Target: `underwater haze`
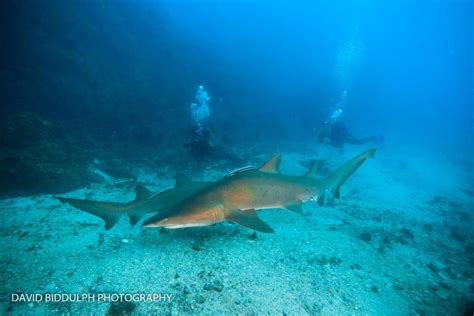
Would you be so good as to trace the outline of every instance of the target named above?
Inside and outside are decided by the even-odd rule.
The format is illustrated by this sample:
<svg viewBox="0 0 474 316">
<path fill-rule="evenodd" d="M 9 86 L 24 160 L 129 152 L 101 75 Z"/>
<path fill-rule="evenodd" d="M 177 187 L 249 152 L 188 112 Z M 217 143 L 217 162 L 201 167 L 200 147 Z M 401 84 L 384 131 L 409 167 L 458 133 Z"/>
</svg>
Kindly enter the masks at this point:
<svg viewBox="0 0 474 316">
<path fill-rule="evenodd" d="M 8 0 L 0 2 L 0 83 L 0 211 L 4 214 L 0 227 L 0 314 L 89 314 L 128 315 L 151 313 L 179 315 L 277 314 L 298 315 L 392 314 L 397 315 L 474 315 L 474 52 L 474 5 L 472 1 L 342 1 L 198 0 L 116 1 Z"/>
</svg>

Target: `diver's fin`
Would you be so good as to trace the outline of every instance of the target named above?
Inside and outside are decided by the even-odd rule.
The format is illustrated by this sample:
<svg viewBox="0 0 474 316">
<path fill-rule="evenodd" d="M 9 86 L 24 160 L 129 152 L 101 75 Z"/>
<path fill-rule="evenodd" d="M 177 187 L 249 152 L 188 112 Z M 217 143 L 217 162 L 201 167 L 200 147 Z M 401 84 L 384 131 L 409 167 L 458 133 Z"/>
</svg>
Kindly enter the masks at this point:
<svg viewBox="0 0 474 316">
<path fill-rule="evenodd" d="M 316 177 L 319 170 L 319 165 L 320 167 L 321 160 L 311 160 L 309 166 L 309 168 L 305 175 L 305 177 L 317 178 Z"/>
<path fill-rule="evenodd" d="M 289 205 L 285 206 L 285 209 L 287 209 L 293 212 L 297 213 L 302 214 L 303 210 L 302 209 L 302 203 L 297 204 Z"/>
<path fill-rule="evenodd" d="M 143 215 L 135 214 L 130 214 L 129 212 L 128 216 L 129 216 L 130 225 L 134 226 L 135 225 L 141 220 L 142 216 Z"/>
<path fill-rule="evenodd" d="M 152 192 L 142 185 L 141 184 L 137 184 L 135 187 L 135 191 L 136 195 L 135 201 L 144 200 L 148 199 L 149 197 L 153 195 L 153 192 Z"/>
<path fill-rule="evenodd" d="M 176 181 L 175 187 L 179 187 L 187 184 L 191 182 L 192 182 L 191 178 L 190 178 L 186 175 L 183 173 L 178 171 L 176 174 L 175 179 L 175 183 Z"/>
<path fill-rule="evenodd" d="M 63 203 L 67 203 L 74 207 L 99 217 L 104 220 L 105 224 L 105 229 L 108 230 L 116 224 L 120 217 L 123 213 L 107 210 L 107 206 L 113 205 L 112 203 L 106 202 L 93 201 L 78 199 L 66 198 L 60 197 L 56 197 L 59 201 Z"/>
<path fill-rule="evenodd" d="M 343 183 L 358 169 L 367 158 L 374 157 L 375 150 L 377 149 L 373 148 L 368 150 L 357 156 L 345 163 L 328 176 L 325 180 L 325 188 L 331 192 L 335 198 L 340 198 L 340 188 Z"/>
<path fill-rule="evenodd" d="M 272 233 L 275 231 L 259 218 L 254 208 L 249 210 L 233 210 L 225 212 L 225 219 L 235 223 L 257 231 L 267 233 Z"/>
<path fill-rule="evenodd" d="M 273 173 L 279 173 L 279 169 L 281 160 L 281 155 L 275 155 L 258 169 L 262 172 Z"/>
</svg>

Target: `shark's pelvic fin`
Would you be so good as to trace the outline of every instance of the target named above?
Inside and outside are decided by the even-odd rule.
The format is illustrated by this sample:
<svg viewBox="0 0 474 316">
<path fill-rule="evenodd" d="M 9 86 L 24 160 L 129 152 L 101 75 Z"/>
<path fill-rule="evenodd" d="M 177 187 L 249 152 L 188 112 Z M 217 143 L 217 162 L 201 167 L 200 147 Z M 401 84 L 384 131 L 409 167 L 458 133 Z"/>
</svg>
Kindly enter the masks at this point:
<svg viewBox="0 0 474 316">
<path fill-rule="evenodd" d="M 309 168 L 305 175 L 307 177 L 316 178 L 317 176 L 318 170 L 319 172 L 319 168 L 321 161 L 319 160 L 311 160 L 310 163 Z"/>
<path fill-rule="evenodd" d="M 112 204 L 110 203 L 104 203 L 96 201 L 92 201 L 79 199 L 66 198 L 60 197 L 56 197 L 59 201 L 63 203 L 67 203 L 74 207 L 99 217 L 104 220 L 105 224 L 105 229 L 108 230 L 116 224 L 120 217 L 123 213 L 116 212 L 112 212 L 108 210 L 106 205 Z"/>
<path fill-rule="evenodd" d="M 188 177 L 188 176 L 183 173 L 178 171 L 176 174 L 175 179 L 175 183 L 176 181 L 175 187 L 180 187 L 184 185 L 188 184 L 192 182 L 192 179 Z"/>
<path fill-rule="evenodd" d="M 145 200 L 149 198 L 149 197 L 153 195 L 153 192 L 152 192 L 142 185 L 141 184 L 137 184 L 135 187 L 136 198 L 134 199 L 137 201 L 141 200 Z"/>
<path fill-rule="evenodd" d="M 259 168 L 259 171 L 269 173 L 277 173 L 281 172 L 279 170 L 281 159 L 281 155 L 275 155 L 269 160 Z"/>
<path fill-rule="evenodd" d="M 366 159 L 374 157 L 376 149 L 372 148 L 355 157 L 342 165 L 332 173 L 325 179 L 326 183 L 325 188 L 332 193 L 335 198 L 340 198 L 340 188 L 343 183 L 361 166 Z M 324 203 L 324 193 L 318 197 L 318 204 Z M 321 203 L 319 199 L 320 199 L 321 197 Z"/>
<path fill-rule="evenodd" d="M 272 233 L 275 231 L 259 218 L 254 208 L 249 210 L 235 210 L 225 211 L 225 219 L 227 220 L 246 227 L 260 232 L 268 233 Z"/>
</svg>

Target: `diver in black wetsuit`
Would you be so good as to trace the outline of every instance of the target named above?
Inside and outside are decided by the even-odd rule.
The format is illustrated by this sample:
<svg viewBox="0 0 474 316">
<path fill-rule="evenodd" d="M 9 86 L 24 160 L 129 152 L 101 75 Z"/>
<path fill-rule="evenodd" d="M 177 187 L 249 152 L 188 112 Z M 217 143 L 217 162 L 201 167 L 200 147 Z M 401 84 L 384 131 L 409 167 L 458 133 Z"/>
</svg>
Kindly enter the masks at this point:
<svg viewBox="0 0 474 316">
<path fill-rule="evenodd" d="M 210 113 L 209 104 L 210 98 L 202 85 L 199 85 L 195 98 L 195 102 L 191 103 L 191 116 L 194 122 L 191 133 L 191 140 L 183 146 L 188 149 L 193 158 L 198 161 L 203 161 L 208 159 L 221 160 L 226 160 L 232 163 L 242 163 L 243 159 L 234 154 L 233 152 L 220 147 L 217 147 L 213 144 L 211 130 L 207 127 Z"/>
<path fill-rule="evenodd" d="M 211 140 L 211 133 L 208 127 L 201 125 L 195 125 L 192 129 L 191 137 L 190 141 L 183 146 L 188 149 L 192 156 L 197 160 L 202 160 L 206 158 L 215 156 L 214 150 L 214 146 Z"/>
<path fill-rule="evenodd" d="M 243 163 L 244 159 L 241 158 L 232 152 L 219 147 L 215 146 L 212 141 L 212 134 L 210 130 L 207 126 L 199 125 L 195 125 L 192 130 L 191 137 L 190 141 L 183 146 L 188 149 L 195 160 L 199 161 L 203 161 L 208 159 L 221 160 L 226 160 L 232 163 Z"/>
<path fill-rule="evenodd" d="M 358 145 L 373 142 L 383 141 L 383 137 L 377 136 L 373 136 L 362 138 L 358 138 L 352 135 L 347 129 L 345 125 L 342 122 L 338 121 L 332 124 L 327 124 L 323 129 L 318 135 L 318 141 L 327 143 L 335 147 L 343 149 L 342 148 L 345 143 Z"/>
</svg>

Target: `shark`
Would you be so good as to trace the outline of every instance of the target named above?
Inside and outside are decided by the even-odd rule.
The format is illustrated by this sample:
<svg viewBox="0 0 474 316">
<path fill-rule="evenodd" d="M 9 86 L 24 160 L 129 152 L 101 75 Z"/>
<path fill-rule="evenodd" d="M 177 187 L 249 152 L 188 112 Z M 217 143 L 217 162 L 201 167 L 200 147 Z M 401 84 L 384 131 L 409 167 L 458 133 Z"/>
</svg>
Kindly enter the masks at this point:
<svg viewBox="0 0 474 316">
<path fill-rule="evenodd" d="M 173 210 L 176 205 L 211 183 L 212 182 L 199 182 L 193 181 L 188 177 L 182 173 L 177 173 L 175 187 L 158 192 L 153 192 L 149 190 L 141 184 L 136 184 L 135 189 L 136 196 L 134 200 L 124 203 L 71 198 L 61 197 L 56 197 L 62 204 L 66 203 L 81 210 L 101 218 L 105 223 L 105 229 L 109 230 L 115 225 L 121 216 L 127 214 L 132 226 L 138 223 L 145 214 L 152 213 L 168 214 Z"/>
<path fill-rule="evenodd" d="M 229 221 L 260 232 L 271 233 L 275 231 L 257 215 L 257 210 L 272 209 L 287 209 L 301 214 L 303 202 L 315 199 L 320 206 L 324 204 L 326 194 L 330 192 L 334 198 L 339 198 L 341 185 L 361 166 L 366 159 L 374 156 L 376 149 L 372 148 L 358 155 L 342 165 L 326 177 L 320 179 L 317 175 L 319 162 L 315 160 L 304 176 L 281 174 L 280 169 L 281 155 L 274 156 L 259 168 L 246 167 L 236 171 L 217 181 L 193 193 L 176 206 L 175 212 L 159 213 L 146 220 L 143 225 L 147 227 L 163 227 L 172 229 L 210 225 L 225 221 Z"/>
</svg>

